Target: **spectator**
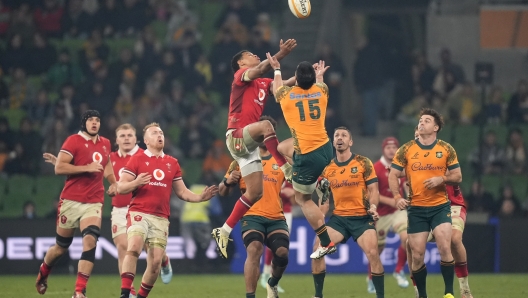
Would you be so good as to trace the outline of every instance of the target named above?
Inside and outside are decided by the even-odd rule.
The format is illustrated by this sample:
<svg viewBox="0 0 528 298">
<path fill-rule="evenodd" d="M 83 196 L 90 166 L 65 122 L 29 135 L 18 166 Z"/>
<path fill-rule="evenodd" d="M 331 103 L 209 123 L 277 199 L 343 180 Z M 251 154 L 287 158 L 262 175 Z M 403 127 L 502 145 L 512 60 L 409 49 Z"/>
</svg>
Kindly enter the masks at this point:
<svg viewBox="0 0 528 298">
<path fill-rule="evenodd" d="M 516 217 L 521 215 L 521 206 L 510 185 L 506 185 L 501 188 L 499 201 L 497 203 L 495 210 L 495 215 L 505 218 L 509 218 Z"/>
<path fill-rule="evenodd" d="M 63 143 L 70 134 L 67 130 L 67 127 L 62 119 L 57 118 L 53 118 L 53 126 L 51 130 L 46 134 L 43 145 L 43 151 L 48 152 L 53 154 L 57 154 L 60 150 Z"/>
<path fill-rule="evenodd" d="M 241 24 L 248 28 L 252 28 L 255 24 L 256 17 L 256 13 L 250 8 L 244 4 L 244 0 L 229 0 L 228 5 L 217 20 L 216 25 L 217 28 L 221 27 L 230 16 L 231 15 L 235 15 L 239 19 Z"/>
<path fill-rule="evenodd" d="M 318 57 L 316 57 L 316 61 L 322 60 L 325 61 L 325 64 L 331 66 L 326 72 L 324 80 L 327 85 L 329 89 L 329 94 L 332 94 L 332 100 L 328 106 L 338 112 L 340 108 L 340 100 L 341 88 L 343 80 L 346 75 L 346 72 L 342 61 L 332 48 L 329 43 L 324 43 L 321 47 Z"/>
<path fill-rule="evenodd" d="M 21 120 L 19 130 L 15 138 L 15 145 L 20 144 L 24 148 L 22 157 L 29 163 L 28 168 L 24 169 L 25 174 L 32 175 L 37 175 L 38 173 L 41 157 L 42 139 L 38 133 L 33 130 L 33 125 L 31 120 L 26 117 Z"/>
<path fill-rule="evenodd" d="M 354 67 L 354 76 L 356 88 L 361 96 L 363 112 L 362 134 L 365 136 L 375 136 L 377 133 L 377 126 L 379 115 L 379 106 L 382 101 L 383 86 L 386 80 L 386 75 L 379 47 L 371 42 L 365 37 L 358 44 L 357 58 Z"/>
<path fill-rule="evenodd" d="M 248 29 L 249 28 L 240 22 L 240 18 L 237 14 L 231 13 L 227 17 L 220 30 L 225 29 L 230 31 L 235 41 L 242 47 L 246 47 L 249 40 Z"/>
<path fill-rule="evenodd" d="M 56 48 L 48 43 L 48 41 L 45 36 L 38 32 L 34 34 L 33 46 L 29 52 L 29 69 L 31 75 L 40 75 L 47 72 L 57 61 L 57 55 Z"/>
<path fill-rule="evenodd" d="M 83 75 L 81 70 L 78 65 L 73 63 L 68 49 L 64 48 L 60 50 L 59 55 L 58 62 L 53 65 L 47 73 L 47 77 L 48 85 L 51 90 L 58 91 L 61 86 L 67 83 L 71 83 L 74 87 L 79 85 L 83 79 Z"/>
<path fill-rule="evenodd" d="M 9 109 L 20 109 L 27 101 L 35 96 L 35 91 L 33 86 L 28 82 L 25 71 L 21 68 L 15 68 L 13 74 L 12 80 L 9 86 Z"/>
<path fill-rule="evenodd" d="M 146 26 L 142 32 L 141 35 L 134 45 L 134 52 L 138 62 L 137 83 L 143 87 L 146 81 L 153 73 L 156 69 L 160 62 L 160 54 L 162 50 L 162 46 L 161 42 L 157 39 L 151 26 Z"/>
<path fill-rule="evenodd" d="M 425 95 L 419 94 L 414 97 L 412 101 L 403 106 L 397 118 L 399 122 L 410 124 L 416 124 L 419 119 L 419 114 L 423 108 L 427 107 L 427 99 Z"/>
<path fill-rule="evenodd" d="M 127 93 L 121 93 L 118 97 L 116 103 L 116 105 L 114 109 L 116 115 L 121 123 L 126 123 L 131 122 L 131 117 L 134 110 L 134 103 L 131 94 Z"/>
<path fill-rule="evenodd" d="M 112 37 L 117 34 L 119 30 L 118 26 L 120 12 L 117 5 L 117 0 L 103 0 L 102 2 L 103 4 L 101 9 L 96 13 L 95 17 L 96 23 L 101 31 L 104 37 Z"/>
<path fill-rule="evenodd" d="M 171 89 L 169 93 L 169 96 L 164 98 L 161 109 L 160 116 L 165 122 L 175 124 L 178 126 L 183 127 L 185 124 L 185 118 L 193 112 L 185 96 L 185 90 L 183 84 L 179 81 L 176 80 L 171 82 Z"/>
<path fill-rule="evenodd" d="M 101 64 L 105 64 L 108 59 L 110 51 L 109 46 L 104 43 L 102 37 L 101 32 L 95 28 L 91 33 L 90 37 L 84 44 L 79 56 L 80 62 L 80 67 L 83 69 L 84 73 L 88 73 L 96 67 L 95 65 Z"/>
<path fill-rule="evenodd" d="M 461 92 L 463 88 L 462 83 L 456 80 L 454 75 L 451 71 L 447 70 L 443 70 L 437 76 L 433 84 L 433 88 L 434 92 L 439 94 L 443 97 L 451 101 L 458 96 Z"/>
<path fill-rule="evenodd" d="M 21 218 L 24 219 L 34 219 L 36 218 L 35 205 L 33 201 L 26 201 L 23 206 L 22 214 Z"/>
<path fill-rule="evenodd" d="M 78 122 L 72 123 L 73 113 L 73 109 L 67 106 L 67 101 L 60 101 L 54 106 L 53 115 L 47 118 L 40 130 L 41 136 L 46 139 L 51 133 L 54 128 L 55 122 L 56 120 L 60 120 L 66 128 L 66 131 L 70 131 L 74 132 L 79 131 Z M 72 129 L 68 129 L 70 124 L 73 124 L 71 128 Z"/>
<path fill-rule="evenodd" d="M 271 26 L 270 19 L 270 15 L 265 12 L 261 12 L 257 17 L 257 24 L 253 27 L 253 31 L 257 31 L 260 32 L 260 36 L 261 36 L 263 41 L 267 43 L 274 44 L 279 41 L 278 34 L 275 29 Z"/>
<path fill-rule="evenodd" d="M 11 22 L 8 31 L 7 35 L 12 36 L 17 34 L 21 35 L 24 44 L 29 44 L 32 42 L 35 31 L 36 32 L 29 4 L 23 2 L 13 13 Z"/>
<path fill-rule="evenodd" d="M 34 14 L 34 18 L 37 29 L 49 37 L 61 38 L 62 33 L 61 22 L 64 12 L 64 10 L 58 0 L 44 0 L 44 7 L 39 7 L 35 10 Z"/>
<path fill-rule="evenodd" d="M 196 32 L 192 30 L 186 30 L 183 35 L 180 41 L 176 46 L 175 51 L 176 51 L 176 55 L 180 61 L 177 61 L 177 64 L 181 65 L 187 70 L 193 70 L 194 66 L 203 52 L 201 47 L 198 41 Z"/>
<path fill-rule="evenodd" d="M 22 38 L 20 34 L 14 34 L 11 38 L 7 49 L 1 58 L 2 68 L 6 70 L 7 73 L 12 74 L 15 68 L 21 68 L 26 72 L 29 66 L 28 62 L 29 52 L 23 43 Z"/>
<path fill-rule="evenodd" d="M 102 123 L 101 128 L 99 134 L 104 137 L 109 138 L 113 138 L 111 137 L 115 135 L 115 133 L 116 128 L 120 125 L 120 123 L 117 116 L 113 113 L 107 113 L 107 116 L 100 122 Z"/>
<path fill-rule="evenodd" d="M 28 116 L 34 123 L 35 128 L 39 129 L 39 128 L 43 127 L 44 123 L 48 117 L 51 117 L 53 112 L 53 106 L 49 101 L 48 92 L 44 89 L 42 89 L 37 92 L 36 100 L 33 100 L 25 105 L 25 107 Z"/>
<path fill-rule="evenodd" d="M 484 112 L 484 116 L 487 123 L 491 123 L 498 124 L 502 123 L 502 120 L 504 115 L 503 110 L 504 112 L 504 96 L 502 87 L 496 86 L 491 90 L 487 105 L 486 105 Z"/>
<path fill-rule="evenodd" d="M 461 66 L 452 62 L 451 51 L 447 48 L 443 48 L 440 53 L 441 66 L 437 74 L 437 80 L 439 77 L 445 77 L 445 72 L 450 72 L 453 76 L 454 82 L 457 84 L 462 84 L 466 82 L 465 78 L 465 74 Z"/>
<path fill-rule="evenodd" d="M 176 62 L 175 56 L 173 52 L 169 50 L 165 50 L 162 56 L 161 67 L 160 69 L 164 71 L 166 78 L 166 82 L 171 82 L 182 77 L 183 72 L 183 68 Z M 170 91 L 170 86 L 166 86 L 166 89 L 163 91 Z"/>
<path fill-rule="evenodd" d="M 216 90 L 220 92 L 227 101 L 223 103 L 227 105 L 229 97 L 230 89 L 233 78 L 233 75 L 230 64 L 232 57 L 242 49 L 239 44 L 237 44 L 231 32 L 228 28 L 222 28 L 217 35 L 215 43 L 212 48 L 210 56 L 210 60 L 212 65 L 214 85 Z"/>
<path fill-rule="evenodd" d="M 194 70 L 197 76 L 197 78 L 195 81 L 196 87 L 201 86 L 206 87 L 210 85 L 212 81 L 212 68 L 210 63 L 207 58 L 203 53 L 202 55 L 200 55 L 197 61 L 194 66 Z"/>
<path fill-rule="evenodd" d="M 494 200 L 492 194 L 485 190 L 483 185 L 477 181 L 473 181 L 470 194 L 466 198 L 467 207 L 469 212 L 475 212 L 486 213 L 491 214 L 494 209 Z"/>
<path fill-rule="evenodd" d="M 100 81 L 95 81 L 90 85 L 90 89 L 87 92 L 86 98 L 90 98 L 90 106 L 91 108 L 99 111 L 103 117 L 112 113 L 115 106 L 116 98 L 115 93 L 113 96 L 110 91 L 106 89 L 107 85 Z"/>
<path fill-rule="evenodd" d="M 6 117 L 0 116 L 0 140 L 1 140 L 5 143 L 7 151 L 11 151 L 12 150 L 15 142 L 15 136 L 11 129 L 10 130 L 10 125 Z"/>
<path fill-rule="evenodd" d="M 4 179 L 4 170 L 7 159 L 8 161 L 9 155 L 9 150 L 8 150 L 6 142 L 2 139 L 0 139 L 0 179 Z"/>
<path fill-rule="evenodd" d="M 477 97 L 472 84 L 468 82 L 465 83 L 461 92 L 457 97 L 451 97 L 450 107 L 450 111 L 454 113 L 457 117 L 458 122 L 462 124 L 472 124 L 477 115 L 479 114 L 481 107 L 480 103 Z"/>
<path fill-rule="evenodd" d="M 184 2 L 181 1 L 173 4 L 171 17 L 167 25 L 167 34 L 165 38 L 167 45 L 171 48 L 177 48 L 183 36 L 186 31 L 191 31 L 198 35 L 198 19 L 195 15 L 188 11 L 185 7 Z"/>
<path fill-rule="evenodd" d="M 415 90 L 419 90 L 424 93 L 430 95 L 433 93 L 433 84 L 436 74 L 434 70 L 427 60 L 424 54 L 420 51 L 416 51 L 413 56 L 414 56 L 414 62 L 411 68 L 412 79 L 414 84 Z"/>
<path fill-rule="evenodd" d="M 11 15 L 12 13 L 11 8 L 6 5 L 5 4 L 3 0 L 0 0 L 0 38 L 2 38 L 3 39 L 6 35 L 9 28 L 9 23 L 11 19 Z"/>
<path fill-rule="evenodd" d="M 509 173 L 516 174 L 522 174 L 526 173 L 527 152 L 524 143 L 522 132 L 519 128 L 515 128 L 510 131 L 508 136 L 507 145 L 505 151 L 505 160 L 507 169 Z"/>
<path fill-rule="evenodd" d="M 526 94 L 520 98 L 519 105 L 519 109 L 518 109 L 520 116 L 521 114 L 522 123 L 524 124 L 528 123 L 528 94 Z"/>
<path fill-rule="evenodd" d="M 112 78 L 122 78 L 126 69 L 134 74 L 134 78 L 138 67 L 136 61 L 134 60 L 133 51 L 127 47 L 120 50 L 119 56 L 119 60 L 116 61 L 110 64 L 109 69 L 109 76 Z"/>
<path fill-rule="evenodd" d="M 271 53 L 273 52 L 272 47 L 269 41 L 267 41 L 263 38 L 263 34 L 261 30 L 253 29 L 250 38 L 249 49 L 251 52 L 259 57 L 266 57 L 266 53 Z"/>
<path fill-rule="evenodd" d="M 61 22 L 61 26 L 64 38 L 73 38 L 84 39 L 88 37 L 88 35 L 92 28 L 91 24 L 93 24 L 93 19 L 88 13 L 83 10 L 83 0 L 70 0 L 68 4 L 68 8 L 67 12 L 62 17 Z"/>
<path fill-rule="evenodd" d="M 204 124 L 196 114 L 189 116 L 185 129 L 185 133 L 181 134 L 179 143 L 181 148 L 183 152 L 187 158 L 204 158 L 205 155 L 211 142 L 211 135 L 209 131 L 205 128 Z"/>
<path fill-rule="evenodd" d="M 221 181 L 230 165 L 232 160 L 230 156 L 225 153 L 225 143 L 221 140 L 216 140 L 208 151 L 202 167 L 202 172 L 207 172 L 211 173 L 214 177 L 215 181 Z"/>
<path fill-rule="evenodd" d="M 147 10 L 143 3 L 136 0 L 124 0 L 124 9 L 119 10 L 117 26 L 118 26 L 121 33 L 126 36 L 133 36 L 141 30 L 147 25 L 148 21 L 146 13 Z"/>
<path fill-rule="evenodd" d="M 484 142 L 481 147 L 482 149 L 482 157 L 480 154 L 480 148 L 478 147 L 470 154 L 469 159 L 474 172 L 476 175 L 481 174 L 489 175 L 490 174 L 495 174 L 497 175 L 502 173 L 504 166 L 504 150 L 497 142 L 497 137 L 494 131 L 491 130 L 486 133 L 484 140 Z"/>
<path fill-rule="evenodd" d="M 7 109 L 9 105 L 9 89 L 7 84 L 5 83 L 4 78 L 4 74 L 2 69 L 0 66 L 0 108 L 3 109 Z"/>
<path fill-rule="evenodd" d="M 518 81 L 517 89 L 515 93 L 511 97 L 507 109 L 507 124 L 519 124 L 524 122 L 528 122 L 524 116 L 523 109 L 520 104 L 526 102 L 526 98 L 528 95 L 528 80 L 523 80 Z"/>
</svg>

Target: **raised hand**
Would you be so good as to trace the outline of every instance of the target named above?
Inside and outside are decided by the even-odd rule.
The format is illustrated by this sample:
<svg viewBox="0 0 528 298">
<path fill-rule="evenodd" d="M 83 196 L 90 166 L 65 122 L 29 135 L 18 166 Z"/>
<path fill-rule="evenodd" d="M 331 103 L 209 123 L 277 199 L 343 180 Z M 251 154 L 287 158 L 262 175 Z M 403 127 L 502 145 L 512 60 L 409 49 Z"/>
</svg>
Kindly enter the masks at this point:
<svg viewBox="0 0 528 298">
<path fill-rule="evenodd" d="M 267 51 L 266 56 L 269 62 L 272 69 L 280 69 L 280 64 L 277 58 L 273 56 L 268 52 Z"/>
<path fill-rule="evenodd" d="M 296 40 L 294 39 L 289 39 L 284 42 L 281 38 L 279 48 L 280 46 L 280 53 L 281 51 L 284 55 L 288 55 L 297 45 Z"/>
<path fill-rule="evenodd" d="M 137 186 L 141 186 L 149 183 L 152 177 L 149 173 L 142 173 L 138 175 L 135 180 L 137 185 Z"/>
<path fill-rule="evenodd" d="M 98 162 L 95 162 L 95 161 L 90 164 L 86 166 L 86 172 L 94 173 L 103 171 L 104 169 L 102 165 Z"/>
<path fill-rule="evenodd" d="M 50 153 L 45 153 L 44 152 L 43 157 L 46 163 L 51 163 L 49 164 L 55 165 L 56 163 L 57 157 L 54 155 Z"/>
<path fill-rule="evenodd" d="M 323 77 L 328 68 L 330 68 L 330 66 L 325 66 L 325 62 L 324 60 L 320 60 L 319 62 L 314 64 L 314 68 L 317 77 Z"/>
<path fill-rule="evenodd" d="M 208 201 L 218 193 L 218 186 L 214 185 L 212 186 L 206 187 L 202 193 L 200 195 L 200 201 Z"/>
</svg>

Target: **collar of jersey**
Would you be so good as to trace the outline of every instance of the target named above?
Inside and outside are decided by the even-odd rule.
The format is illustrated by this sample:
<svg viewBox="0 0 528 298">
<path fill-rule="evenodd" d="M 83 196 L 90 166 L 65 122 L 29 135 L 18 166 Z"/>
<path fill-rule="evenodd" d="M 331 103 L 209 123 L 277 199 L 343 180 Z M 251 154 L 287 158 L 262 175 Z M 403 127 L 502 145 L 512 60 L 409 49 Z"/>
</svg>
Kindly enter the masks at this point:
<svg viewBox="0 0 528 298">
<path fill-rule="evenodd" d="M 437 143 L 438 139 L 434 139 L 436 140 L 430 145 L 424 145 L 420 143 L 418 139 L 415 140 L 415 141 L 418 146 L 423 150 L 430 150 L 434 148 L 434 147 Z"/>
<path fill-rule="evenodd" d="M 132 150 L 128 152 L 125 156 L 127 155 L 132 156 L 137 153 L 138 149 L 139 151 L 139 147 L 137 144 Z M 123 155 L 122 155 L 120 150 L 118 150 L 117 153 L 119 157 L 123 157 Z"/>
<path fill-rule="evenodd" d="M 79 131 L 78 134 L 79 135 L 83 137 L 86 141 L 90 141 L 91 139 L 91 138 L 87 136 L 81 131 Z M 99 139 L 99 135 L 98 134 L 96 140 L 99 141 L 100 137 Z"/>
<path fill-rule="evenodd" d="M 147 149 L 144 152 L 144 154 L 148 156 L 148 157 L 152 157 L 155 155 Z M 165 155 L 163 151 L 162 151 L 160 156 L 159 157 L 163 158 Z"/>
<path fill-rule="evenodd" d="M 261 160 L 270 160 L 272 156 L 270 153 L 269 155 L 263 156 L 261 156 Z"/>
<path fill-rule="evenodd" d="M 344 162 L 339 162 L 337 159 L 337 157 L 334 158 L 334 161 L 337 166 L 340 167 L 348 165 L 350 162 L 350 161 L 354 159 L 356 155 L 355 153 L 352 153 L 351 157 L 346 161 Z"/>
</svg>

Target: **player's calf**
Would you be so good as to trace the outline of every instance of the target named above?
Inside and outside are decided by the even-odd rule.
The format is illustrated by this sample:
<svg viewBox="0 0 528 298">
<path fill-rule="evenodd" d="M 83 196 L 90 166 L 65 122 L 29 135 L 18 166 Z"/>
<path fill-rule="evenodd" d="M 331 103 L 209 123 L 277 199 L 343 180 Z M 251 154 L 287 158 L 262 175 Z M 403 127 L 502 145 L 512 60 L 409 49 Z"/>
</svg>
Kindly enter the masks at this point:
<svg viewBox="0 0 528 298">
<path fill-rule="evenodd" d="M 46 292 L 48 286 L 47 283 L 47 279 L 56 261 L 66 252 L 73 241 L 73 237 L 64 237 L 57 234 L 56 237 L 56 244 L 50 248 L 47 252 L 43 262 L 40 267 L 38 275 L 36 281 L 36 288 L 38 293 L 42 295 Z M 45 260 L 48 259 L 48 262 Z"/>
</svg>

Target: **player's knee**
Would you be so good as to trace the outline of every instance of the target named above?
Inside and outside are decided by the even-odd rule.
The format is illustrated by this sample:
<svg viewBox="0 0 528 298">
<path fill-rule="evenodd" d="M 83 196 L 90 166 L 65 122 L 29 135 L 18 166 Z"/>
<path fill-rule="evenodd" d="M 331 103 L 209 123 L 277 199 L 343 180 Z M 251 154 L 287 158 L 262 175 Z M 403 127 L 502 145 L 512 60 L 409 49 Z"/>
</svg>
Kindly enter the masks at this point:
<svg viewBox="0 0 528 298">
<path fill-rule="evenodd" d="M 273 263 L 280 267 L 284 267 L 288 264 L 289 242 L 289 236 L 285 234 L 281 233 L 276 233 L 267 238 L 267 245 L 273 253 Z"/>
<path fill-rule="evenodd" d="M 289 254 L 289 249 L 285 247 L 280 247 L 275 251 L 274 255 L 278 257 L 283 257 L 287 258 Z"/>
<path fill-rule="evenodd" d="M 80 260 L 84 260 L 93 263 L 95 259 L 96 247 L 94 247 L 90 249 L 82 252 Z"/>
<path fill-rule="evenodd" d="M 365 253 L 368 259 L 370 260 L 374 259 L 379 256 L 378 251 L 379 253 L 378 247 L 373 248 L 365 249 Z"/>
<path fill-rule="evenodd" d="M 262 120 L 261 123 L 263 129 L 266 134 L 272 133 L 276 131 L 275 130 L 272 124 L 269 120 Z"/>
<path fill-rule="evenodd" d="M 246 248 L 246 249 L 248 257 L 253 258 L 258 258 L 258 260 L 263 253 L 263 251 L 264 247 L 262 243 L 258 241 L 252 241 Z"/>
<path fill-rule="evenodd" d="M 243 239 L 246 249 L 253 249 L 259 247 L 263 247 L 262 245 L 264 241 L 264 238 L 262 234 L 258 232 L 254 231 L 252 231 L 245 235 L 245 237 Z M 254 242 L 255 242 L 258 244 L 250 245 Z"/>
<path fill-rule="evenodd" d="M 56 243 L 59 249 L 59 250 L 64 251 L 68 249 L 72 243 L 73 241 L 73 237 L 64 237 L 57 234 L 56 237 Z"/>
<path fill-rule="evenodd" d="M 100 235 L 100 229 L 98 226 L 94 225 L 90 225 L 81 231 L 82 237 L 83 237 L 83 241 L 86 241 L 90 238 L 86 238 L 86 236 L 92 236 L 96 243 Z"/>
</svg>

